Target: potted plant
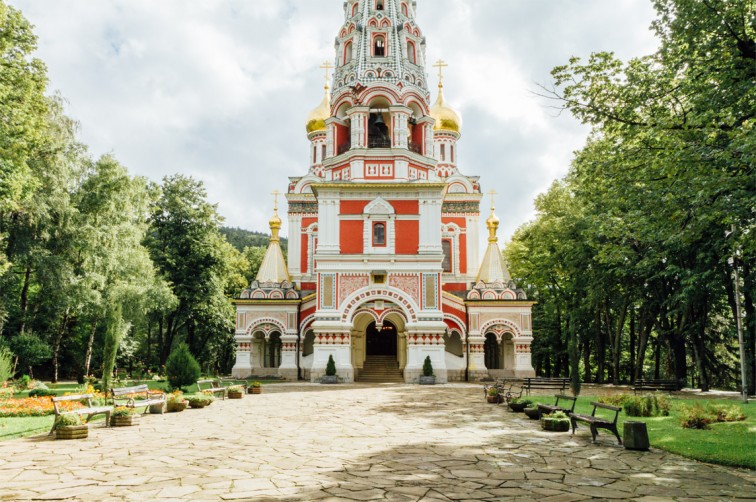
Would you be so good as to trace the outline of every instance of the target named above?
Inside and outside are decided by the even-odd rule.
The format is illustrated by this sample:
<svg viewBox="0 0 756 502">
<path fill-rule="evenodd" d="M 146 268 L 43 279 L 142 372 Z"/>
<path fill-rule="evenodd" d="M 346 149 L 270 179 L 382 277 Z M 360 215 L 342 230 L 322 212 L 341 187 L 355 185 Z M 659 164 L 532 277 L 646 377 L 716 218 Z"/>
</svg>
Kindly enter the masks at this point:
<svg viewBox="0 0 756 502">
<path fill-rule="evenodd" d="M 528 398 L 515 398 L 510 401 L 509 406 L 512 411 L 517 412 L 522 412 L 528 406 L 533 404 L 532 400 Z"/>
<path fill-rule="evenodd" d="M 205 407 L 209 405 L 214 401 L 214 397 L 211 395 L 207 395 L 203 394 L 201 395 L 197 395 L 188 397 L 187 400 L 191 408 L 199 409 Z"/>
<path fill-rule="evenodd" d="M 524 412 L 530 419 L 535 420 L 539 419 L 540 415 L 539 409 L 537 404 L 531 404 L 524 408 Z"/>
<path fill-rule="evenodd" d="M 244 392 L 244 387 L 241 385 L 234 385 L 227 388 L 227 394 L 229 399 L 242 399 Z"/>
<path fill-rule="evenodd" d="M 79 415 L 75 413 L 64 413 L 55 418 L 55 439 L 82 439 L 88 437 L 88 424 L 84 423 Z"/>
<path fill-rule="evenodd" d="M 561 411 L 556 411 L 548 415 L 541 416 L 541 426 L 543 430 L 550 431 L 565 432 L 569 430 L 570 426 L 570 420 L 567 414 Z"/>
<path fill-rule="evenodd" d="M 326 384 L 334 384 L 338 383 L 338 377 L 336 374 L 336 369 L 335 362 L 332 355 L 329 355 L 329 359 L 326 368 L 326 375 L 321 378 L 321 383 Z"/>
<path fill-rule="evenodd" d="M 248 393 L 251 394 L 261 394 L 262 389 L 261 384 L 259 381 L 253 381 L 248 388 Z"/>
<path fill-rule="evenodd" d="M 498 404 L 502 402 L 502 397 L 497 387 L 490 387 L 487 391 L 486 399 L 488 403 L 494 404 Z"/>
<path fill-rule="evenodd" d="M 419 385 L 435 385 L 435 377 L 433 373 L 433 370 L 431 361 L 430 356 L 426 356 L 423 366 L 423 375 L 419 377 Z"/>
<path fill-rule="evenodd" d="M 134 408 L 120 406 L 115 408 L 111 415 L 111 426 L 117 426 L 115 427 L 136 425 L 138 423 L 140 416 Z"/>
<path fill-rule="evenodd" d="M 183 394 L 180 390 L 176 390 L 168 396 L 167 401 L 167 412 L 180 412 L 186 409 L 188 405 L 188 401 L 184 398 Z"/>
</svg>

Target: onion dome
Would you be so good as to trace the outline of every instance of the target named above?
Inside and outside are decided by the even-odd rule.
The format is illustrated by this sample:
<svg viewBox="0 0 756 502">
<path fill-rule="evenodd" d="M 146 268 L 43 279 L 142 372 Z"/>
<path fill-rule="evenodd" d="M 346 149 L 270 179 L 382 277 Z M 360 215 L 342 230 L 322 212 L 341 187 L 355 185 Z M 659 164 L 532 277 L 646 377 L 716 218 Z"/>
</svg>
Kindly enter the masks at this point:
<svg viewBox="0 0 756 502">
<path fill-rule="evenodd" d="M 443 92 L 443 83 L 439 83 L 439 90 L 437 100 L 430 110 L 430 115 L 435 121 L 434 130 L 438 131 L 440 130 L 451 131 L 460 133 L 461 129 L 462 121 L 458 113 L 445 103 Z"/>
<path fill-rule="evenodd" d="M 320 105 L 310 112 L 307 118 L 306 125 L 307 134 L 318 131 L 326 131 L 326 120 L 331 117 L 330 90 L 330 86 L 326 83 L 325 88 L 325 95 Z"/>
<path fill-rule="evenodd" d="M 280 240 L 279 233 L 282 223 L 277 211 L 277 192 L 276 195 L 276 202 L 274 206 L 274 214 L 269 223 L 271 231 L 271 236 L 266 253 L 255 280 L 260 283 L 264 283 L 268 282 L 277 284 L 291 280 L 280 245 Z"/>
</svg>

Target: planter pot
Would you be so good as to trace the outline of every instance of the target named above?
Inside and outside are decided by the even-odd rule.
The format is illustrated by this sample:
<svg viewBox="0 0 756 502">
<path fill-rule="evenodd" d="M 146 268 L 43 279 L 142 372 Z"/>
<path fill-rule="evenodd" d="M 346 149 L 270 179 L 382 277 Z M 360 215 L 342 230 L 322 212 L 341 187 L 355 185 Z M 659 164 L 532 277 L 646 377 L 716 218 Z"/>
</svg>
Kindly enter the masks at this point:
<svg viewBox="0 0 756 502">
<path fill-rule="evenodd" d="M 126 426 L 131 426 L 139 424 L 140 415 L 134 414 L 135 415 L 117 416 L 111 416 L 111 426 L 119 427 Z"/>
<path fill-rule="evenodd" d="M 88 428 L 89 430 L 87 423 L 82 425 L 70 426 L 63 426 L 56 429 L 55 434 L 55 439 L 82 439 L 88 437 Z"/>
<path fill-rule="evenodd" d="M 418 383 L 421 385 L 435 385 L 436 381 L 436 377 L 434 376 L 420 376 L 419 379 Z"/>
<path fill-rule="evenodd" d="M 493 395 L 487 395 L 486 398 L 487 402 L 493 404 L 498 404 L 502 402 L 502 399 L 500 395 L 496 395 L 492 396 Z"/>
<path fill-rule="evenodd" d="M 536 408 L 526 408 L 522 411 L 531 419 L 536 420 L 540 418 L 540 414 L 538 409 Z"/>
<path fill-rule="evenodd" d="M 523 412 L 524 410 L 528 405 L 528 403 L 518 403 L 510 402 L 509 405 L 510 409 L 515 412 Z"/>
<path fill-rule="evenodd" d="M 157 404 L 151 405 L 150 404 L 149 410 L 150 414 L 162 414 L 166 412 L 167 408 L 167 406 L 165 402 Z"/>
<path fill-rule="evenodd" d="M 190 401 L 188 406 L 194 409 L 201 409 L 209 405 L 209 403 L 207 402 L 198 402 Z"/>
<path fill-rule="evenodd" d="M 554 419 L 545 417 L 541 419 L 541 426 L 543 430 L 550 431 L 561 432 L 565 432 L 569 431 L 570 427 L 570 419 Z"/>
<path fill-rule="evenodd" d="M 179 412 L 184 411 L 188 406 L 188 402 L 186 401 L 182 401 L 184 402 L 171 402 L 167 403 L 167 411 L 172 413 L 175 412 Z"/>
<path fill-rule="evenodd" d="M 243 392 L 231 392 L 233 391 L 229 392 L 228 393 L 227 397 L 230 399 L 242 399 L 243 395 Z"/>
<path fill-rule="evenodd" d="M 326 375 L 321 378 L 321 383 L 324 384 L 335 384 L 339 383 L 338 376 L 330 376 Z"/>
<path fill-rule="evenodd" d="M 647 451 L 650 446 L 646 423 L 645 422 L 630 421 L 624 422 L 623 431 L 623 444 L 626 449 L 634 450 Z"/>
<path fill-rule="evenodd" d="M 261 394 L 262 390 L 262 388 L 260 387 L 249 387 L 248 390 L 248 394 Z"/>
</svg>

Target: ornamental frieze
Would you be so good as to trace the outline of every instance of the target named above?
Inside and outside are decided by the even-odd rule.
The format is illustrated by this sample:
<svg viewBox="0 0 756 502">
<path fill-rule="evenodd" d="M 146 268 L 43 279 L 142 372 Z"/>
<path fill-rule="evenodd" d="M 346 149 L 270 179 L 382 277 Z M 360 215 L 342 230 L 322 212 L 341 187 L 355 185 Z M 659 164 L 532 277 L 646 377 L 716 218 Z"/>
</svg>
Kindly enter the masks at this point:
<svg viewBox="0 0 756 502">
<path fill-rule="evenodd" d="M 442 213 L 445 214 L 450 213 L 465 214 L 469 214 L 478 215 L 480 212 L 480 203 L 476 201 L 472 201 L 454 202 L 448 201 L 443 203 L 442 208 Z"/>
</svg>

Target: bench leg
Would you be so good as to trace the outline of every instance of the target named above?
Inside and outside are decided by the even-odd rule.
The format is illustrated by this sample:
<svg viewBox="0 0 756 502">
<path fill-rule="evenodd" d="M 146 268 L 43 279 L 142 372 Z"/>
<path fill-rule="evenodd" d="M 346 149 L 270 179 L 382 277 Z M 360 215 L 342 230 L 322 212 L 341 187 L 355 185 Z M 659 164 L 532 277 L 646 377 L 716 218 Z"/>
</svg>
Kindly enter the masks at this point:
<svg viewBox="0 0 756 502">
<path fill-rule="evenodd" d="M 576 434 L 575 433 L 576 427 L 576 421 L 574 417 L 570 417 L 572 429 L 572 435 Z"/>
<path fill-rule="evenodd" d="M 594 443 L 596 442 L 596 438 L 598 434 L 598 432 L 596 426 L 593 424 L 590 425 L 590 429 L 592 436 L 592 442 Z"/>
<path fill-rule="evenodd" d="M 622 441 L 618 432 L 616 425 L 609 429 L 613 432 L 617 439 L 620 445 L 622 445 Z"/>
</svg>

